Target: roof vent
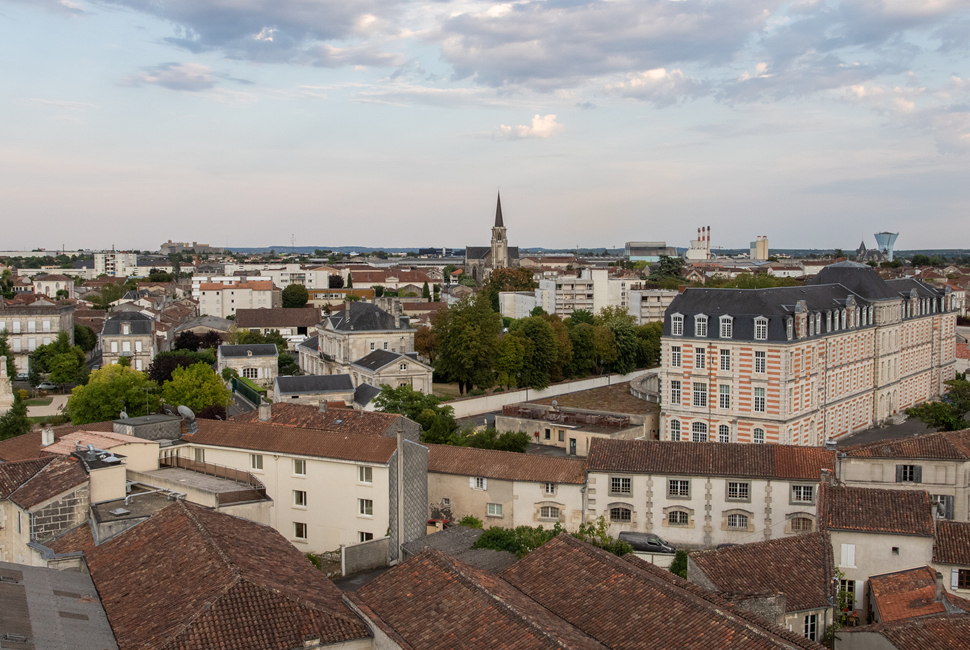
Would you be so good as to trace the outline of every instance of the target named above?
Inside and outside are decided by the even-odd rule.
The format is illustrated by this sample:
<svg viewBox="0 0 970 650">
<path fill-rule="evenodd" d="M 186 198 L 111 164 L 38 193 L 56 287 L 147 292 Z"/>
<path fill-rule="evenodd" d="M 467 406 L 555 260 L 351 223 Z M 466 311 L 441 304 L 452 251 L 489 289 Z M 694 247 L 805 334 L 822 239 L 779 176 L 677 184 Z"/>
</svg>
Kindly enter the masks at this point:
<svg viewBox="0 0 970 650">
<path fill-rule="evenodd" d="M 4 575 L 0 575 L 0 583 L 8 583 L 17 584 L 18 580 L 10 576 Z"/>
<path fill-rule="evenodd" d="M 21 643 L 25 644 L 29 642 L 29 638 L 25 635 L 16 634 L 10 633 L 5 633 L 3 639 L 3 640 L 12 642 L 17 643 Z"/>
<path fill-rule="evenodd" d="M 116 517 L 120 517 L 125 515 L 130 514 L 130 511 L 124 508 L 119 507 L 108 512 L 112 515 Z"/>
<path fill-rule="evenodd" d="M 185 419 L 186 425 L 186 430 L 187 434 L 193 434 L 198 432 L 198 426 L 196 422 L 194 412 L 188 407 L 184 405 L 179 405 L 177 411 Z"/>
</svg>

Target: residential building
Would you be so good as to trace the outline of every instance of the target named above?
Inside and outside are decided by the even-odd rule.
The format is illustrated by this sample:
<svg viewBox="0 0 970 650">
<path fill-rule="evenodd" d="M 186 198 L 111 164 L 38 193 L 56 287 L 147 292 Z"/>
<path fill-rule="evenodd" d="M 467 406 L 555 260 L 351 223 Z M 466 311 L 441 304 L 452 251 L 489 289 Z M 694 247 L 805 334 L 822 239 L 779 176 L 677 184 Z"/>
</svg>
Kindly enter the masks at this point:
<svg viewBox="0 0 970 650">
<path fill-rule="evenodd" d="M 278 374 L 278 362 L 279 354 L 276 344 L 230 345 L 225 344 L 219 346 L 217 350 L 217 372 L 221 374 L 225 368 L 230 368 L 236 371 L 240 376 L 253 381 L 262 387 L 272 387 Z"/>
<path fill-rule="evenodd" d="M 970 615 L 941 614 L 883 624 L 842 629 L 836 637 L 835 644 L 836 650 L 948 650 L 960 648 L 970 636 Z"/>
<path fill-rule="evenodd" d="M 281 300 L 280 291 L 268 280 L 260 280 L 227 285 L 219 283 L 204 283 L 200 284 L 199 311 L 201 315 L 212 315 L 224 318 L 235 315 L 238 309 L 267 309 L 281 306 Z"/>
<path fill-rule="evenodd" d="M 341 274 L 335 267 L 325 266 L 307 266 L 295 263 L 282 264 L 278 263 L 249 263 L 237 264 L 229 263 L 224 265 L 224 272 L 229 276 L 239 275 L 246 278 L 246 281 L 259 280 L 271 280 L 276 287 L 283 289 L 292 284 L 299 284 L 304 286 L 308 289 L 326 289 L 329 285 L 329 277 Z M 212 281 L 222 281 L 221 277 Z"/>
<path fill-rule="evenodd" d="M 624 254 L 628 261 L 633 262 L 640 262 L 655 263 L 659 262 L 661 256 L 674 257 L 678 256 L 676 248 L 667 246 L 666 242 L 626 242 Z"/>
<path fill-rule="evenodd" d="M 37 295 L 42 295 L 47 296 L 56 300 L 64 298 L 71 299 L 75 298 L 74 280 L 66 275 L 56 274 L 33 276 L 33 292 Z"/>
<path fill-rule="evenodd" d="M 613 536 L 622 531 L 652 532 L 678 547 L 708 548 L 720 544 L 741 544 L 818 531 L 816 508 L 820 481 L 833 470 L 835 453 L 823 449 L 788 446 L 755 446 L 736 443 L 708 443 L 689 445 L 666 441 L 616 440 L 593 439 L 587 464 L 586 519 L 606 516 Z"/>
<path fill-rule="evenodd" d="M 353 609 L 366 620 L 374 632 L 375 648 L 425 650 L 474 650 L 507 646 L 526 648 L 570 648 L 580 650 L 651 650 L 694 646 L 727 650 L 743 648 L 821 650 L 821 645 L 732 606 L 729 602 L 630 554 L 621 558 L 589 545 L 563 533 L 497 574 L 458 561 L 434 549 L 426 550 L 346 596 Z"/>
<path fill-rule="evenodd" d="M 556 280 L 540 279 L 537 288 L 531 291 L 499 292 L 500 313 L 504 317 L 519 319 L 531 316 L 534 309 L 538 307 L 548 314 L 555 314 L 557 305 L 556 294 Z"/>
<path fill-rule="evenodd" d="M 677 441 L 725 439 L 741 442 L 817 445 L 890 420 L 904 409 L 941 394 L 944 381 L 953 378 L 955 357 L 955 318 L 949 293 L 912 280 L 883 280 L 874 269 L 853 261 L 826 266 L 815 278 L 815 285 L 755 290 L 688 288 L 672 302 L 665 317 L 660 377 L 663 407 L 661 418 L 663 439 Z"/>
<path fill-rule="evenodd" d="M 498 526 L 512 528 L 522 525 L 550 528 L 558 523 L 568 530 L 576 530 L 583 521 L 583 495 L 585 463 L 579 460 L 446 445 L 427 445 L 429 449 L 428 472 L 428 492 L 431 518 L 457 521 L 467 515 L 478 517 L 488 527 Z"/>
<path fill-rule="evenodd" d="M 155 320 L 139 312 L 120 312 L 106 319 L 100 337 L 103 365 L 116 364 L 122 356 L 129 359 L 131 367 L 139 371 L 146 371 L 157 353 Z"/>
<path fill-rule="evenodd" d="M 468 246 L 465 250 L 464 272 L 480 283 L 487 279 L 493 270 L 505 268 L 516 268 L 519 264 L 519 247 L 509 247 L 501 206 L 500 193 L 497 199 L 495 218 L 493 227 L 490 247 L 482 247 Z"/>
<path fill-rule="evenodd" d="M 159 251 L 161 255 L 166 256 L 177 253 L 188 252 L 198 255 L 210 254 L 221 255 L 225 249 L 221 247 L 216 247 L 195 242 L 175 242 L 169 240 L 160 246 Z"/>
<path fill-rule="evenodd" d="M 353 362 L 350 367 L 350 373 L 356 386 L 367 385 L 378 387 L 385 385 L 393 387 L 408 386 L 421 393 L 431 394 L 433 389 L 433 368 L 417 359 L 417 353 L 406 354 L 378 349 Z"/>
<path fill-rule="evenodd" d="M 299 428 L 338 431 L 346 434 L 395 437 L 400 433 L 404 438 L 413 442 L 419 442 L 422 429 L 420 425 L 404 416 L 394 413 L 353 411 L 344 409 L 332 409 L 322 410 L 317 406 L 313 406 L 283 402 L 277 402 L 270 404 L 264 404 L 262 409 L 242 413 L 231 418 L 232 422 L 247 423 L 265 422 L 269 424 Z"/>
<path fill-rule="evenodd" d="M 281 402 L 316 406 L 325 409 L 330 402 L 338 402 L 342 405 L 347 404 L 353 404 L 355 388 L 350 375 L 303 375 L 275 377 L 273 397 L 276 402 Z"/>
<path fill-rule="evenodd" d="M 358 289 L 372 289 L 377 286 L 389 291 L 397 291 L 401 294 L 410 293 L 420 296 L 426 282 L 430 289 L 436 284 L 440 285 L 442 281 L 440 277 L 436 278 L 428 271 L 407 269 L 345 268 L 340 270 L 346 285 L 351 277 L 355 295 Z"/>
<path fill-rule="evenodd" d="M 348 302 L 348 297 L 352 295 L 359 297 L 360 300 L 370 302 L 374 300 L 376 293 L 374 289 L 361 287 L 363 288 L 348 288 L 332 289 L 328 288 L 312 289 L 308 290 L 309 298 L 308 304 L 317 308 L 332 308 L 341 306 Z"/>
<path fill-rule="evenodd" d="M 970 430 L 932 433 L 915 437 L 885 440 L 869 444 L 850 446 L 839 450 L 839 479 L 848 486 L 928 491 L 931 502 L 939 508 L 935 514 L 938 518 L 963 522 L 970 521 Z"/>
<path fill-rule="evenodd" d="M 110 277 L 128 277 L 132 275 L 138 275 L 138 255 L 134 252 L 126 252 L 116 251 L 112 249 L 111 251 L 99 252 L 94 253 L 95 276 L 106 275 Z"/>
<path fill-rule="evenodd" d="M 942 574 L 943 583 L 954 593 L 964 598 L 970 598 L 970 523 L 962 522 L 936 521 L 936 537 L 933 549 L 932 566 L 935 570 Z"/>
<path fill-rule="evenodd" d="M 29 356 L 38 346 L 49 344 L 55 340 L 60 332 L 66 332 L 70 344 L 74 343 L 73 319 L 74 305 L 60 305 L 51 303 L 45 300 L 39 300 L 28 305 L 11 305 L 0 298 L 0 332 L 5 331 L 8 336 L 7 340 L 18 372 L 28 372 Z"/>
<path fill-rule="evenodd" d="M 735 602 L 738 608 L 764 615 L 767 620 L 817 641 L 823 640 L 827 628 L 833 624 L 833 604 L 836 591 L 833 587 L 834 568 L 831 544 L 826 533 L 813 533 L 798 536 L 732 546 L 726 548 L 691 554 L 688 559 L 688 580 Z"/>
<path fill-rule="evenodd" d="M 274 504 L 269 524 L 304 552 L 320 553 L 389 535 L 391 560 L 397 558 L 399 544 L 424 535 L 427 517 L 427 448 L 404 438 L 354 434 L 354 416 L 362 417 L 371 415 L 354 411 L 337 409 L 330 430 L 316 430 L 254 422 L 198 420 L 198 432 L 183 436 L 184 444 L 174 448 L 180 457 L 250 472 L 262 482 Z M 403 507 L 402 526 L 398 526 L 399 510 Z M 399 490 L 403 490 L 403 500 L 398 502 Z M 349 428 L 343 428 L 345 414 Z"/>
<path fill-rule="evenodd" d="M 284 337 L 311 336 L 316 333 L 317 327 L 321 320 L 321 313 L 319 308 L 313 306 L 301 308 L 282 308 L 236 309 L 236 326 L 240 329 L 244 329 L 265 335 L 273 331 L 277 331 Z"/>
<path fill-rule="evenodd" d="M 819 499 L 819 519 L 820 529 L 829 533 L 832 545 L 836 568 L 844 574 L 842 589 L 850 593 L 852 608 L 862 620 L 867 620 L 872 611 L 868 598 L 868 581 L 871 577 L 927 564 L 932 558 L 934 534 L 929 497 L 925 491 L 893 490 L 851 487 L 834 487 L 822 483 Z"/>
<path fill-rule="evenodd" d="M 872 623 L 879 624 L 926 616 L 948 613 L 964 614 L 970 611 L 970 601 L 958 597 L 954 598 L 945 589 L 941 575 L 930 567 L 924 565 L 917 568 L 869 577 L 869 601 Z"/>
</svg>

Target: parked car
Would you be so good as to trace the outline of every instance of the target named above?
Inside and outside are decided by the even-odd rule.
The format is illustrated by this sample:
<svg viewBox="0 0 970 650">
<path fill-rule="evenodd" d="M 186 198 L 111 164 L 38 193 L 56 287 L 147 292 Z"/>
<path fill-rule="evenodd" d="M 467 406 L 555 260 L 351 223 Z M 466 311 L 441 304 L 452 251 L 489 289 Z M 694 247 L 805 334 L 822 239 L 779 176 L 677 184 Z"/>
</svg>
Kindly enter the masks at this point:
<svg viewBox="0 0 970 650">
<path fill-rule="evenodd" d="M 49 381 L 43 381 L 36 387 L 41 390 L 52 391 L 57 389 L 58 387 L 57 385 Z"/>
<path fill-rule="evenodd" d="M 655 534 L 623 531 L 619 533 L 619 539 L 629 544 L 636 552 L 661 553 L 675 553 L 677 550 Z"/>
<path fill-rule="evenodd" d="M 27 372 L 21 372 L 16 375 L 16 380 L 19 381 L 28 381 L 29 377 Z"/>
</svg>

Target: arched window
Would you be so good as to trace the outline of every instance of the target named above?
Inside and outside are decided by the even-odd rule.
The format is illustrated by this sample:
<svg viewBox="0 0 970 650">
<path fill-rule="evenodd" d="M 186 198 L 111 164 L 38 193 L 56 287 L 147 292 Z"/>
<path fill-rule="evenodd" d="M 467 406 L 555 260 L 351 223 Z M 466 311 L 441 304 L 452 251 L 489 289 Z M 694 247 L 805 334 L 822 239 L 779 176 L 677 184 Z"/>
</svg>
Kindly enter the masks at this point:
<svg viewBox="0 0 970 650">
<path fill-rule="evenodd" d="M 689 524 L 689 513 L 682 510 L 674 510 L 669 512 L 667 517 L 668 521 L 668 525 L 675 526 L 685 526 Z"/>
<path fill-rule="evenodd" d="M 791 526 L 791 532 L 797 534 L 811 533 L 814 528 L 814 523 L 811 518 L 805 517 L 795 517 L 790 520 Z"/>
<path fill-rule="evenodd" d="M 611 522 L 628 523 L 632 521 L 632 512 L 629 508 L 621 506 L 615 506 L 610 508 L 610 518 Z"/>
<path fill-rule="evenodd" d="M 765 433 L 763 429 L 759 428 L 755 428 L 753 431 L 753 442 L 756 444 L 765 444 Z"/>
<path fill-rule="evenodd" d="M 560 512 L 559 508 L 552 506 L 542 506 L 540 509 L 540 519 L 559 520 Z"/>
<path fill-rule="evenodd" d="M 747 530 L 748 526 L 748 517 L 743 514 L 730 514 L 727 518 L 727 525 L 728 529 L 741 530 Z"/>
<path fill-rule="evenodd" d="M 707 442 L 707 424 L 703 422 L 692 422 L 692 442 Z"/>
<path fill-rule="evenodd" d="M 721 424 L 718 429 L 719 439 L 718 437 L 719 442 L 725 443 L 730 442 L 730 427 L 727 425 Z"/>
<path fill-rule="evenodd" d="M 258 378 L 258 368 L 248 367 L 243 369 L 243 377 L 250 379 L 254 379 Z"/>
</svg>

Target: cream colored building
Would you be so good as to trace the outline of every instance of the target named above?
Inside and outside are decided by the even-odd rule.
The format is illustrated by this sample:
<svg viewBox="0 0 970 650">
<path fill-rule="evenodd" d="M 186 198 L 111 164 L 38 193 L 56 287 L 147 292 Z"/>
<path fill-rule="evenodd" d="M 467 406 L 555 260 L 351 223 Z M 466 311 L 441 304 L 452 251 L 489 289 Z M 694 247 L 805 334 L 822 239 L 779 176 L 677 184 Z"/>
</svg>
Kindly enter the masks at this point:
<svg viewBox="0 0 970 650">
<path fill-rule="evenodd" d="M 55 340 L 60 332 L 66 332 L 70 343 L 74 343 L 73 319 L 74 305 L 57 305 L 44 299 L 28 305 L 7 306 L 5 301 L 0 301 L 0 332 L 6 332 L 8 336 L 7 341 L 12 353 L 18 372 L 28 372 L 29 355 L 39 346 L 49 344 Z"/>
<path fill-rule="evenodd" d="M 385 385 L 393 387 L 408 386 L 421 393 L 431 394 L 433 389 L 433 367 L 419 361 L 414 354 L 410 355 L 382 350 L 376 350 L 351 364 L 350 369 L 355 386 L 366 384 L 377 387 Z"/>
<path fill-rule="evenodd" d="M 240 377 L 245 377 L 264 387 L 272 387 L 278 374 L 278 350 L 275 344 L 254 344 L 252 345 L 220 345 L 217 351 L 217 373 L 221 373 L 226 368 L 230 368 L 236 371 Z"/>
<path fill-rule="evenodd" d="M 273 284 L 272 280 L 251 280 L 253 281 L 226 284 L 214 282 L 208 283 L 201 283 L 199 287 L 199 315 L 213 315 L 223 318 L 227 318 L 234 315 L 238 309 L 253 309 L 282 307 L 280 291 Z"/>
<path fill-rule="evenodd" d="M 685 445 L 664 441 L 593 440 L 587 463 L 586 518 L 593 519 L 602 515 L 609 521 L 612 536 L 627 531 L 655 533 L 677 547 L 707 548 L 720 544 L 740 544 L 817 531 L 817 502 L 820 479 L 834 468 L 834 452 L 789 446 L 757 447 L 728 443 Z"/>
<path fill-rule="evenodd" d="M 559 523 L 568 530 L 576 530 L 583 522 L 583 488 L 585 463 L 578 460 L 445 445 L 429 445 L 428 478 L 429 516 L 457 521 L 467 515 L 478 517 L 487 528 L 494 526 L 512 528 L 523 525 L 550 528 Z"/>
<path fill-rule="evenodd" d="M 71 299 L 75 298 L 75 287 L 73 279 L 67 276 L 59 274 L 50 274 L 41 276 L 34 276 L 33 280 L 34 294 L 47 296 L 56 299 L 64 298 Z M 67 292 L 64 296 L 57 296 L 60 291 Z"/>
<path fill-rule="evenodd" d="M 503 406 L 502 414 L 495 417 L 495 427 L 498 433 L 523 431 L 529 434 L 533 443 L 564 449 L 568 456 L 588 456 L 592 440 L 596 439 L 631 440 L 647 438 L 657 427 L 657 412 L 642 414 L 628 414 L 588 411 L 530 403 Z"/>
<path fill-rule="evenodd" d="M 153 319 L 139 312 L 122 312 L 112 316 L 105 321 L 100 337 L 100 346 L 102 351 L 103 365 L 117 364 L 121 357 L 127 357 L 133 369 L 140 371 L 146 371 L 157 353 L 155 323 Z"/>
</svg>

